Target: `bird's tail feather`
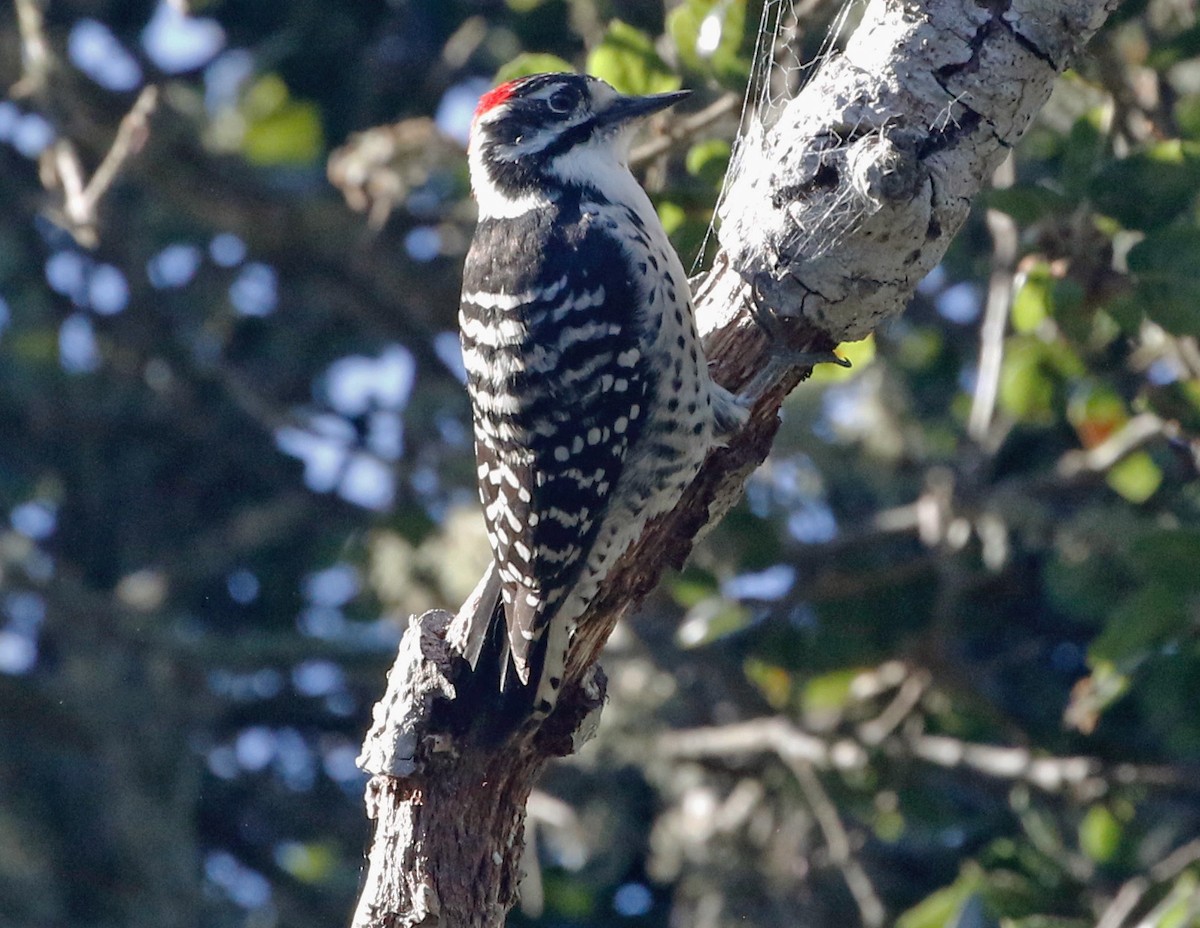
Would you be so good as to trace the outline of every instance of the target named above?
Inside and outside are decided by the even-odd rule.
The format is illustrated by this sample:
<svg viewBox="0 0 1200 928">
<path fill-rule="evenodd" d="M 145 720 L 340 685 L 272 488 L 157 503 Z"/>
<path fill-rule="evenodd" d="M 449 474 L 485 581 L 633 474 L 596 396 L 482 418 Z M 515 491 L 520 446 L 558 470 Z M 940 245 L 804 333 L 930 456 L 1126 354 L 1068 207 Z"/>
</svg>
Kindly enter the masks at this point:
<svg viewBox="0 0 1200 928">
<path fill-rule="evenodd" d="M 553 706 L 559 683 L 548 690 L 543 668 L 547 663 L 549 639 L 556 637 L 550 632 L 527 644 L 526 660 L 517 663 L 512 648 L 498 571 L 492 562 L 450 626 L 449 642 L 465 659 L 470 668 L 461 672 L 457 680 L 453 727 L 457 730 L 476 729 L 488 740 L 498 740 L 521 727 L 544 718 Z M 555 679 L 562 680 L 560 668 Z"/>
<path fill-rule="evenodd" d="M 463 604 L 451 626 L 449 636 L 451 645 L 466 659 L 472 670 L 476 669 L 488 632 L 494 621 L 501 597 L 501 583 L 498 569 L 493 559 L 488 565 L 482 578 Z"/>
</svg>

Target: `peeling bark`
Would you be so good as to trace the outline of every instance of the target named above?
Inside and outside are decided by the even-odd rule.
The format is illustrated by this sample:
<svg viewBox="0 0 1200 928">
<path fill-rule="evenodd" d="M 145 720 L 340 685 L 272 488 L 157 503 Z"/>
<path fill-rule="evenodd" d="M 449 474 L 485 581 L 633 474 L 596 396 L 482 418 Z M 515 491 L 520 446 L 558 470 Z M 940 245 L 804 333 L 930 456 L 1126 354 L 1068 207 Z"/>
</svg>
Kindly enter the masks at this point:
<svg viewBox="0 0 1200 928">
<path fill-rule="evenodd" d="M 940 261 L 975 197 L 1049 96 L 1054 80 L 1115 7 L 1117 0 L 873 0 L 845 52 L 830 59 L 770 127 L 751 127 L 744 148 L 748 153 L 719 208 L 721 246 L 712 271 L 696 287 L 697 315 L 716 380 L 736 391 L 769 365 L 769 347 L 744 310 L 752 292 L 781 317 L 798 349 L 822 348 L 863 337 L 905 305 L 917 283 Z M 664 568 L 682 566 L 698 534 L 725 515 L 771 447 L 781 401 L 808 373 L 795 369 L 781 373 L 756 402 L 748 426 L 725 448 L 714 451 L 674 512 L 654 521 L 617 567 L 581 625 L 573 645 L 560 705 L 536 736 L 512 737 L 498 745 L 480 744 L 480 728 L 455 715 L 455 686 L 466 665 L 454 648 L 462 633 L 448 613 L 434 612 L 413 619 L 358 762 L 372 777 L 367 790 L 367 811 L 376 824 L 368 871 L 353 926 L 496 928 L 516 900 L 526 799 L 547 761 L 577 749 L 597 720 L 605 681 L 595 662 L 614 625 L 656 585 Z"/>
</svg>

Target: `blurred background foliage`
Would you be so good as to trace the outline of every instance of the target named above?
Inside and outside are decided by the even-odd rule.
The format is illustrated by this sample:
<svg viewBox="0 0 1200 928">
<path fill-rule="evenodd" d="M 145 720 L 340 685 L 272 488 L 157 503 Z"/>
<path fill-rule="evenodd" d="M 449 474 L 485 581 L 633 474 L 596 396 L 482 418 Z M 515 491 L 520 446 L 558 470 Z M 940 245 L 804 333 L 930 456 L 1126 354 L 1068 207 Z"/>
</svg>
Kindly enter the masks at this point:
<svg viewBox="0 0 1200 928">
<path fill-rule="evenodd" d="M 460 602 L 487 555 L 474 498 L 469 427 L 454 325 L 460 266 L 473 219 L 462 146 L 474 102 L 495 76 L 547 68 L 586 67 L 632 92 L 690 86 L 695 102 L 665 121 L 678 135 L 642 171 L 687 263 L 696 258 L 729 152 L 762 9 L 746 0 L 362 0 L 351 2 L 20 0 L 0 15 L 0 480 L 0 923 L 9 926 L 315 926 L 347 922 L 368 834 L 354 756 L 408 613 Z M 1131 0 L 1076 65 L 907 312 L 850 353 L 854 371 L 817 374 L 787 402 L 779 442 L 738 508 L 614 638 L 606 663 L 612 699 L 596 742 L 553 769 L 532 802 L 524 902 L 511 924 L 668 926 L 896 924 L 904 927 L 1200 925 L 1200 349 L 1200 21 L 1186 0 Z M 801 1 L 771 8 L 803 61 L 818 52 L 839 4 Z"/>
</svg>

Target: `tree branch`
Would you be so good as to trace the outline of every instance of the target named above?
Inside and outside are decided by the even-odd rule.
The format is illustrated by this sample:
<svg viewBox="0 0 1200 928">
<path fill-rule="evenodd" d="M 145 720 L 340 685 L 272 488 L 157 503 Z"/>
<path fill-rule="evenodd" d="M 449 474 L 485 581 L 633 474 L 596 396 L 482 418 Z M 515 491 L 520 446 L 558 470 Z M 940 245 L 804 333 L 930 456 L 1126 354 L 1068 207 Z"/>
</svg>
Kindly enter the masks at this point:
<svg viewBox="0 0 1200 928">
<path fill-rule="evenodd" d="M 630 162 L 633 167 L 639 167 L 668 152 L 677 146 L 686 142 L 721 119 L 736 112 L 736 108 L 741 102 L 741 98 L 731 93 L 727 93 L 700 111 L 689 115 L 673 123 L 667 131 L 640 146 L 631 153 Z"/>
<path fill-rule="evenodd" d="M 1188 867 L 1200 860 L 1200 840 L 1193 840 L 1177 848 L 1150 868 L 1148 875 L 1138 875 L 1125 882 L 1101 915 L 1096 924 L 1096 928 L 1120 928 L 1149 891 L 1156 885 L 1174 880 Z M 1158 922 L 1147 920 L 1150 925 Z"/>
<path fill-rule="evenodd" d="M 1108 765 L 1096 758 L 1085 756 L 1036 756 L 1027 748 L 973 743 L 946 736 L 903 732 L 877 744 L 866 740 L 861 727 L 857 737 L 828 740 L 804 731 L 789 720 L 778 716 L 755 719 L 730 725 L 674 731 L 661 736 L 657 745 L 665 756 L 681 758 L 732 758 L 765 753 L 774 754 L 791 769 L 801 763 L 814 769 L 853 773 L 866 767 L 873 751 L 886 751 L 890 758 L 912 758 L 947 769 L 966 771 L 997 780 L 1024 783 L 1048 794 L 1070 793 L 1084 801 L 1095 801 L 1119 787 L 1154 785 L 1189 793 L 1200 791 L 1195 767 L 1120 764 Z"/>
<path fill-rule="evenodd" d="M 797 349 L 820 348 L 865 336 L 883 320 L 901 311 L 919 280 L 940 261 L 975 197 L 1045 101 L 1055 79 L 1113 8 L 1116 0 L 1019 0 L 981 5 L 967 0 L 874 0 L 843 54 L 833 57 L 770 127 L 750 126 L 719 211 L 721 247 L 711 272 L 696 288 L 697 315 L 715 378 L 730 389 L 744 389 L 770 362 L 770 348 L 744 311 L 753 292 L 784 318 Z M 495 928 L 516 899 L 526 798 L 548 759 L 574 751 L 595 721 L 605 690 L 595 662 L 614 625 L 656 585 L 664 569 L 682 565 L 696 537 L 727 512 L 771 447 L 781 401 L 808 373 L 794 368 L 778 375 L 756 401 L 748 425 L 724 447 L 713 452 L 675 511 L 654 521 L 617 566 L 575 635 L 559 707 L 536 735 L 484 746 L 453 711 L 466 664 L 455 656 L 463 632 L 446 613 L 426 613 L 410 626 L 359 760 L 371 777 L 366 800 L 377 833 L 353 926 Z M 800 750 L 814 745 L 790 731 L 781 743 Z"/>
<path fill-rule="evenodd" d="M 993 265 L 981 328 L 981 344 L 979 365 L 968 423 L 968 433 L 978 444 L 983 444 L 988 437 L 998 396 L 1008 318 L 1013 296 L 1018 250 L 1018 230 L 1014 219 L 999 210 L 988 209 L 986 221 L 993 240 Z M 993 185 L 998 188 L 1010 188 L 1015 180 L 1015 170 L 1011 157 L 1002 162 L 993 179 Z"/>
<path fill-rule="evenodd" d="M 823 835 L 832 861 L 842 873 L 843 878 L 857 905 L 864 928 L 878 928 L 885 923 L 887 913 L 862 865 L 854 855 L 849 835 L 834 804 L 811 765 L 801 761 L 791 760 L 788 766 L 800 787 Z"/>
</svg>

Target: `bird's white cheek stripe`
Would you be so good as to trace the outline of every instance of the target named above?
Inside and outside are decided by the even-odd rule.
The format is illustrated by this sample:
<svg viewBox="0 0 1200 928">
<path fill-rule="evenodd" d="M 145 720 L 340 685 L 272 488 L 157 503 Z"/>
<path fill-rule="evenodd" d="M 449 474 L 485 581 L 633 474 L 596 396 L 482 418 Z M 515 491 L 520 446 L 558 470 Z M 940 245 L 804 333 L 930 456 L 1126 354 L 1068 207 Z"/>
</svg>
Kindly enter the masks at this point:
<svg viewBox="0 0 1200 928">
<path fill-rule="evenodd" d="M 488 177 L 488 173 L 478 146 L 473 144 L 469 147 L 469 161 L 473 190 L 478 205 L 480 217 L 493 219 L 516 218 L 537 209 L 543 209 L 549 206 L 551 201 L 544 193 L 534 190 L 522 196 L 513 198 L 507 197 L 494 187 Z"/>
</svg>

